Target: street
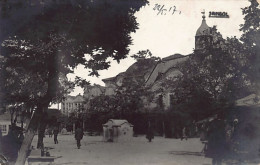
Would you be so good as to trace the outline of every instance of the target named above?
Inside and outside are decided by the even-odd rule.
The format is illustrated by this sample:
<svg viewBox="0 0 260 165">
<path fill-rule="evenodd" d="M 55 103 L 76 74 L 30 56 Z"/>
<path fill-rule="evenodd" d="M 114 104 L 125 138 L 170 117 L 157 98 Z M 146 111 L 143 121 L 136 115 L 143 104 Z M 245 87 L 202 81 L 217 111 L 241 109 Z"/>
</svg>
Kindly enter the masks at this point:
<svg viewBox="0 0 260 165">
<path fill-rule="evenodd" d="M 81 149 L 77 149 L 76 142 L 73 135 L 58 135 L 59 144 L 54 144 L 53 137 L 51 139 L 47 134 L 44 139 L 45 147 L 49 147 L 51 156 L 55 156 L 58 157 L 53 164 L 57 165 L 61 165 L 65 164 L 72 165 L 88 164 L 93 165 L 152 165 L 207 165 L 211 164 L 211 159 L 204 157 L 201 153 L 203 146 L 200 141 L 196 138 L 181 141 L 180 139 L 169 139 L 161 137 L 156 137 L 150 144 L 144 136 L 134 137 L 131 141 L 125 142 L 119 142 L 115 143 L 105 142 L 102 141 L 102 136 L 85 136 L 81 142 Z M 35 136 L 32 145 L 35 147 L 37 143 L 37 136 Z"/>
</svg>

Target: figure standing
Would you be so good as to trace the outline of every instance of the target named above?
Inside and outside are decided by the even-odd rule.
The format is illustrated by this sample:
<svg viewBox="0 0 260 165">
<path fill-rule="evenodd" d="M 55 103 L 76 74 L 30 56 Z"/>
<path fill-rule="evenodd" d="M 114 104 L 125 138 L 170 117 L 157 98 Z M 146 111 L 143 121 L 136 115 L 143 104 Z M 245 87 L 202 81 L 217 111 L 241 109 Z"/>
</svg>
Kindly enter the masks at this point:
<svg viewBox="0 0 260 165">
<path fill-rule="evenodd" d="M 187 141 L 187 136 L 186 127 L 183 127 L 182 131 L 182 135 L 181 140 L 186 139 Z"/>
<path fill-rule="evenodd" d="M 149 126 L 146 137 L 147 138 L 150 143 L 154 137 L 154 134 L 152 128 Z"/>
<path fill-rule="evenodd" d="M 208 133 L 208 146 L 204 156 L 212 158 L 212 164 L 215 165 L 221 165 L 222 161 L 227 153 L 226 139 L 225 132 L 225 123 L 223 117 L 223 115 L 217 115 L 216 119 L 215 119 L 210 123 Z"/>
<path fill-rule="evenodd" d="M 53 131 L 54 139 L 54 143 L 57 144 L 58 144 L 58 140 L 57 137 L 59 132 L 58 127 L 55 127 Z"/>
<path fill-rule="evenodd" d="M 50 138 L 51 138 L 53 133 L 51 128 L 48 128 L 48 133 Z"/>
<path fill-rule="evenodd" d="M 80 149 L 81 143 L 80 142 L 83 137 L 84 134 L 82 128 L 78 127 L 75 132 L 75 138 L 77 142 L 77 146 L 79 150 Z"/>
</svg>

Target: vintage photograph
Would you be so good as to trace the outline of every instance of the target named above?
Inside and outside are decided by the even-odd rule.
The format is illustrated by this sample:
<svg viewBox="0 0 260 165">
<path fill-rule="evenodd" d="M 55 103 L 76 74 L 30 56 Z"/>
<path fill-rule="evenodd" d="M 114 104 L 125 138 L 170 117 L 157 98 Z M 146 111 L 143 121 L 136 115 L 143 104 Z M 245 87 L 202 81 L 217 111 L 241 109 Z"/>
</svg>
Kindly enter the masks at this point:
<svg viewBox="0 0 260 165">
<path fill-rule="evenodd" d="M 260 165 L 260 9 L 259 0 L 0 0 L 0 165 Z"/>
</svg>

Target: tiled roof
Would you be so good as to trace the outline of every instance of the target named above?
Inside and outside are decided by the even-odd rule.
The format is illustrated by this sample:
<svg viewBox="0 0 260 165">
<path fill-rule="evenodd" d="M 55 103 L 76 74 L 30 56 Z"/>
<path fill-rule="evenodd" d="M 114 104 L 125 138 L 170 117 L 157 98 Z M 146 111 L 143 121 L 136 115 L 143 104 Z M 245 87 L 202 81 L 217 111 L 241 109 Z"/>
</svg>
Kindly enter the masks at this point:
<svg viewBox="0 0 260 165">
<path fill-rule="evenodd" d="M 189 56 L 190 55 L 183 56 L 185 55 L 178 54 L 174 54 L 176 55 L 172 55 L 165 58 L 160 62 L 158 62 L 149 76 L 146 81 L 146 85 L 150 85 L 154 83 L 155 81 L 159 80 L 158 76 L 161 76 L 172 68 L 176 67 L 177 64 L 186 61 Z"/>
<path fill-rule="evenodd" d="M 120 126 L 126 123 L 127 123 L 131 125 L 133 125 L 129 123 L 127 120 L 111 119 L 105 124 L 103 125 L 107 125 L 110 120 L 113 124 L 111 125 L 116 126 Z"/>
<path fill-rule="evenodd" d="M 239 106 L 256 106 L 260 107 L 260 103 L 259 96 L 256 95 L 256 94 L 252 94 L 248 96 L 240 99 L 236 101 L 236 105 Z"/>
<path fill-rule="evenodd" d="M 179 58 L 184 57 L 186 56 L 179 54 L 173 54 L 175 55 L 171 55 L 167 57 L 163 58 L 162 57 L 162 61 L 166 61 Z"/>
<path fill-rule="evenodd" d="M 69 96 L 71 95 L 66 96 L 66 100 L 64 101 L 78 102 L 83 102 L 84 100 L 83 96 L 79 94 L 80 95 L 74 96 Z"/>
<path fill-rule="evenodd" d="M 140 77 L 140 76 L 144 77 L 147 73 L 149 74 L 152 70 L 156 64 L 157 62 L 153 59 L 142 59 L 144 60 L 139 60 L 133 64 L 124 72 L 119 73 L 117 76 L 104 79 L 102 79 L 103 82 L 112 81 L 117 81 L 118 77 L 122 76 L 135 77 Z"/>
</svg>

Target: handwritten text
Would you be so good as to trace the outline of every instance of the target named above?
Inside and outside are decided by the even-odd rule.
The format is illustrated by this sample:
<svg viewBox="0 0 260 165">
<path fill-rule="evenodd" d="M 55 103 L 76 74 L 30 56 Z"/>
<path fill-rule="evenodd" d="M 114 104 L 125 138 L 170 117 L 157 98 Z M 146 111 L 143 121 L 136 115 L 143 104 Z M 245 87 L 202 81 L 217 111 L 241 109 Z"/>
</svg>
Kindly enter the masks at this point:
<svg viewBox="0 0 260 165">
<path fill-rule="evenodd" d="M 166 15 L 168 13 L 172 14 L 172 15 L 176 13 L 177 14 L 181 14 L 181 11 L 176 9 L 176 6 L 166 7 L 165 5 L 155 4 L 154 8 L 152 9 L 156 11 L 157 11 L 157 15 Z"/>
</svg>

